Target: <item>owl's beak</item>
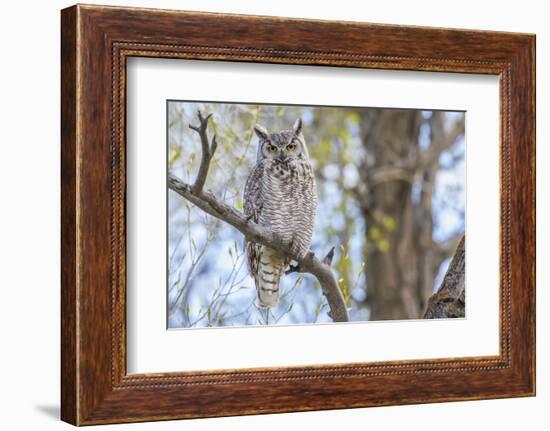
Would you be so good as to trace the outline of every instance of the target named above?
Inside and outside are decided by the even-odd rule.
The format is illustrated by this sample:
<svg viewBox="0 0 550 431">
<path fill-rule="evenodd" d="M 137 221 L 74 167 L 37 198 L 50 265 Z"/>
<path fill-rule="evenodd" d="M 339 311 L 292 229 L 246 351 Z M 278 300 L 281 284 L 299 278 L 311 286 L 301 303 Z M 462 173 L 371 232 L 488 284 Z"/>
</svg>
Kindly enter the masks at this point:
<svg viewBox="0 0 550 431">
<path fill-rule="evenodd" d="M 285 162 L 287 159 L 287 157 L 283 155 L 280 155 L 277 159 L 282 162 Z"/>
</svg>

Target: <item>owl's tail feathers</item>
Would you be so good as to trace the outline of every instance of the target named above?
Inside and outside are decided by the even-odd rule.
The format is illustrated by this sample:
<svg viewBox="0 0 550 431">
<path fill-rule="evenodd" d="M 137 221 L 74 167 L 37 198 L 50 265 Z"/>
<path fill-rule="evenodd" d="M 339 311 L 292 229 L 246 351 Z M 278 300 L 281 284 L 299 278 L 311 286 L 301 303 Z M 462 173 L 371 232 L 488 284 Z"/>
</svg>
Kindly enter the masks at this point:
<svg viewBox="0 0 550 431">
<path fill-rule="evenodd" d="M 280 280 L 283 273 L 288 265 L 288 261 L 269 248 L 262 246 L 257 272 L 255 278 L 255 282 L 258 294 L 259 304 L 260 308 L 268 308 L 274 306 L 278 303 L 280 296 Z"/>
</svg>

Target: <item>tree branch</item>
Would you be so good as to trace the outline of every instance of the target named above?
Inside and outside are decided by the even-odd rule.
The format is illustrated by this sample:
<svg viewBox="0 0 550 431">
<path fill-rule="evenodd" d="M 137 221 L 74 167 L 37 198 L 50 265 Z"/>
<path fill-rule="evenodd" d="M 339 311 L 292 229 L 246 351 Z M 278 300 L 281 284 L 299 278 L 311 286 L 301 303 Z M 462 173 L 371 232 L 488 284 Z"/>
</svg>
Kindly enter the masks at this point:
<svg viewBox="0 0 550 431">
<path fill-rule="evenodd" d="M 221 220 L 236 228 L 250 241 L 272 248 L 282 255 L 287 256 L 296 261 L 300 272 L 309 273 L 315 276 L 318 280 L 331 310 L 329 316 L 336 322 L 344 322 L 349 321 L 348 311 L 343 296 L 336 279 L 330 267 L 330 260 L 331 251 L 322 262 L 311 252 L 304 257 L 297 256 L 291 249 L 290 244 L 283 241 L 272 231 L 248 219 L 243 213 L 220 201 L 209 191 L 204 191 L 203 189 L 210 162 L 216 149 L 216 143 L 215 138 L 209 143 L 206 129 L 208 121 L 211 115 L 204 117 L 199 113 L 200 127 L 189 126 L 200 135 L 202 146 L 202 157 L 198 175 L 193 186 L 185 183 L 169 172 L 168 177 L 168 188 L 175 192 L 208 214 Z"/>
<path fill-rule="evenodd" d="M 213 156 L 217 148 L 217 143 L 215 134 L 210 143 L 207 134 L 207 128 L 208 122 L 212 115 L 211 113 L 204 118 L 200 111 L 198 111 L 199 126 L 188 125 L 190 128 L 198 133 L 201 140 L 202 156 L 198 174 L 193 187 L 193 191 L 196 193 L 202 191 L 207 177 L 209 167 Z"/>
<path fill-rule="evenodd" d="M 421 152 L 419 165 L 424 168 L 426 168 L 437 161 L 441 153 L 454 145 L 458 138 L 464 134 L 465 126 L 465 116 L 455 122 L 450 131 L 444 132 L 443 118 L 435 112 L 430 120 L 430 123 L 432 138 L 431 145 L 425 150 Z"/>
<path fill-rule="evenodd" d="M 369 173 L 369 182 L 371 186 L 375 186 L 382 183 L 390 181 L 402 181 L 412 183 L 414 179 L 414 172 L 409 168 L 402 166 L 390 165 L 371 170 Z"/>
<path fill-rule="evenodd" d="M 465 317 L 465 237 L 463 236 L 459 243 L 439 290 L 430 297 L 424 317 L 426 319 L 446 318 Z"/>
</svg>

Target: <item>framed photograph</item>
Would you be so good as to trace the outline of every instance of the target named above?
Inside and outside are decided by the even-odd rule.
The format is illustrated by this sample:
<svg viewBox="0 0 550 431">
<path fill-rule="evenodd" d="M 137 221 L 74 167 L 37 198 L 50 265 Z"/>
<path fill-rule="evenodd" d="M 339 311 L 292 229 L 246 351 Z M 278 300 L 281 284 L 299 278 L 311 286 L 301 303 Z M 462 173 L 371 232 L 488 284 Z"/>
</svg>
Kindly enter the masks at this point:
<svg viewBox="0 0 550 431">
<path fill-rule="evenodd" d="M 83 425 L 526 396 L 535 395 L 535 35 L 81 5 L 62 10 L 61 42 L 62 56 L 62 362 L 61 419 L 76 425 Z"/>
</svg>

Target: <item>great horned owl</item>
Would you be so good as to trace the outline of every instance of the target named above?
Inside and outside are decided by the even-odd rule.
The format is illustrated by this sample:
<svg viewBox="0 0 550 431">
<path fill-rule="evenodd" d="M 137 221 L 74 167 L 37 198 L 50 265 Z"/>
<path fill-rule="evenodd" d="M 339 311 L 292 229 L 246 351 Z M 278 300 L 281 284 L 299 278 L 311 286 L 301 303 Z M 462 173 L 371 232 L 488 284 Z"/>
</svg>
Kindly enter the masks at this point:
<svg viewBox="0 0 550 431">
<path fill-rule="evenodd" d="M 310 248 L 317 204 L 317 194 L 315 180 L 302 130 L 302 122 L 299 117 L 291 130 L 270 133 L 260 125 L 255 125 L 254 130 L 259 139 L 256 165 L 248 177 L 244 192 L 244 213 L 255 222 L 269 229 L 278 235 L 284 241 L 290 244 L 293 252 L 299 257 L 304 257 Z M 288 267 L 291 259 L 287 256 L 282 256 L 272 249 L 259 244 L 246 241 L 249 271 L 254 280 L 258 295 L 260 308 L 273 307 L 279 300 L 279 286 L 281 277 Z"/>
</svg>

